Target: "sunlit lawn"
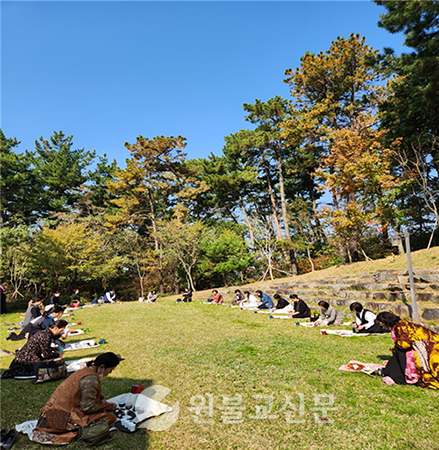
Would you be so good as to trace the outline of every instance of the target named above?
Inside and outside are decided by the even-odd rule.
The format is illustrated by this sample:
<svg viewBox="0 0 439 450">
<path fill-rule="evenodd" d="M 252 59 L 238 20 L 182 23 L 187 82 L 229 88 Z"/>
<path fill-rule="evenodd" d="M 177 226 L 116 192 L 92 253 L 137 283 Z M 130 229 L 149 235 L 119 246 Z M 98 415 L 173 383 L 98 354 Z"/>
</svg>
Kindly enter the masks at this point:
<svg viewBox="0 0 439 450">
<path fill-rule="evenodd" d="M 155 304 L 127 303 L 77 310 L 74 319 L 90 330 L 84 338 L 105 339 L 108 343 L 92 351 L 65 352 L 66 359 L 74 359 L 107 351 L 119 352 L 125 359 L 111 375 L 103 381 L 103 392 L 107 398 L 130 390 L 133 383 L 170 387 L 171 393 L 162 401 L 172 406 L 178 401 L 180 412 L 177 422 L 165 431 L 140 431 L 131 435 L 115 432 L 113 441 L 101 447 L 105 449 L 354 449 L 417 449 L 422 450 L 439 449 L 439 392 L 408 386 L 387 386 L 378 378 L 371 378 L 366 375 L 340 372 L 336 368 L 351 359 L 369 362 L 379 362 L 388 357 L 391 344 L 390 335 L 358 338 L 343 338 L 335 336 L 320 336 L 319 330 L 294 325 L 294 321 L 270 319 L 265 315 L 198 303 L 176 304 L 165 299 Z M 35 418 L 59 382 L 32 385 L 30 381 L 6 380 L 2 382 L 1 428 L 12 428 L 15 424 Z M 202 401 L 201 395 L 208 401 L 207 394 L 213 394 L 212 417 L 201 413 L 199 420 L 213 422 L 197 424 L 189 407 Z M 5 341 L 7 326 L 1 325 L 1 348 L 13 351 L 24 343 Z M 42 447 L 32 443 L 23 435 L 19 435 L 15 449 L 33 449 Z M 322 412 L 314 402 L 331 403 L 332 395 L 335 401 L 326 414 L 329 422 L 321 421 Z M 2 322 L 19 322 L 18 314 L 2 316 Z M 273 403 L 269 418 L 262 416 L 271 397 Z M 2 357 L 1 368 L 6 369 L 13 357 Z M 73 449 L 84 448 L 77 442 L 68 447 Z M 262 418 L 255 418 L 257 410 Z M 234 406 L 226 403 L 235 400 Z"/>
</svg>

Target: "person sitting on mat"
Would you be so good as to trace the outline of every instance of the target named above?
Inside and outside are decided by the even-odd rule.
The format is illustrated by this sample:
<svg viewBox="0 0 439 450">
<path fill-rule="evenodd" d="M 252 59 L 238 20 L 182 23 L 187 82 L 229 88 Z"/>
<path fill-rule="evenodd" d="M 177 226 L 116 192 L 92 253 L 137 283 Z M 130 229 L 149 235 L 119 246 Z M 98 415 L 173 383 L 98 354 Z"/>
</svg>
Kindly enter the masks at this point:
<svg viewBox="0 0 439 450">
<path fill-rule="evenodd" d="M 276 294 L 272 297 L 277 300 L 277 305 L 276 303 L 275 309 L 278 310 L 286 308 L 288 305 L 289 307 L 289 302 L 278 294 Z"/>
<path fill-rule="evenodd" d="M 95 422 L 103 420 L 107 421 L 110 427 L 116 422 L 116 416 L 112 411 L 116 405 L 106 401 L 102 395 L 101 379 L 106 377 L 116 368 L 120 361 L 118 356 L 111 352 L 99 355 L 94 361 L 89 361 L 86 367 L 75 372 L 60 384 L 42 410 L 38 419 L 37 425 L 33 433 L 33 441 L 42 443 L 67 444 L 73 441 L 80 433 L 79 428 Z"/>
<path fill-rule="evenodd" d="M 289 298 L 293 300 L 294 306 L 294 310 L 290 315 L 291 318 L 297 318 L 295 319 L 304 318 L 308 318 L 312 315 L 310 309 L 306 303 L 295 294 L 291 294 Z"/>
<path fill-rule="evenodd" d="M 42 315 L 41 309 L 41 306 L 43 303 L 46 297 L 44 294 L 36 294 L 32 299 L 28 308 L 25 315 L 22 325 L 24 327 L 32 320 Z"/>
<path fill-rule="evenodd" d="M 71 303 L 76 301 L 80 302 L 80 300 L 79 289 L 75 287 L 74 292 L 70 297 L 70 301 Z"/>
<path fill-rule="evenodd" d="M 232 300 L 232 305 L 240 305 L 243 299 L 243 295 L 239 289 L 235 290 L 235 297 L 233 301 Z"/>
<path fill-rule="evenodd" d="M 154 290 L 148 293 L 146 304 L 147 303 L 152 303 L 156 301 L 158 297 L 158 295 L 156 291 Z"/>
<path fill-rule="evenodd" d="M 55 305 L 40 316 L 33 320 L 25 326 L 19 334 L 12 332 L 9 335 L 6 339 L 8 340 L 15 341 L 26 339 L 28 339 L 35 334 L 41 331 L 50 327 L 55 321 L 55 320 L 59 320 L 62 316 L 65 308 L 59 305 Z M 66 334 L 59 337 L 66 338 L 68 334 Z"/>
<path fill-rule="evenodd" d="M 257 309 L 268 309 L 272 310 L 274 307 L 274 303 L 271 298 L 268 294 L 264 293 L 260 290 L 257 290 L 256 293 L 260 300 L 260 304 Z"/>
<path fill-rule="evenodd" d="M 394 348 L 392 349 L 393 355 L 387 362 L 384 369 L 379 370 L 378 374 L 389 378 L 388 380 L 384 379 L 388 384 L 415 384 L 424 388 L 439 389 L 439 334 L 436 333 L 420 325 L 409 322 L 390 312 L 382 312 L 377 315 L 376 321 L 383 327 L 391 331 L 391 337 L 395 344 Z"/>
<path fill-rule="evenodd" d="M 50 304 L 53 305 L 59 305 L 60 303 L 60 291 L 58 290 L 56 290 L 50 298 Z"/>
<path fill-rule="evenodd" d="M 116 303 L 116 295 L 114 290 L 112 288 L 111 290 L 107 292 L 104 296 L 104 302 L 107 303 Z"/>
<path fill-rule="evenodd" d="M 224 302 L 223 296 L 216 290 L 213 290 L 212 292 L 213 296 L 213 300 L 212 303 L 219 304 L 223 304 Z"/>
<path fill-rule="evenodd" d="M 192 302 L 192 290 L 190 288 L 186 288 L 184 293 L 183 296 L 183 302 Z"/>
<path fill-rule="evenodd" d="M 244 299 L 241 301 L 240 305 L 241 307 L 250 308 L 254 308 L 258 307 L 260 303 L 256 296 L 255 296 L 248 291 L 244 291 Z"/>
<path fill-rule="evenodd" d="M 52 359 L 62 355 L 62 353 L 58 356 L 58 347 L 53 347 L 52 345 L 57 337 L 63 333 L 68 323 L 66 320 L 60 320 L 57 322 L 52 324 L 48 329 L 40 331 L 31 337 L 29 339 L 26 343 L 17 353 L 8 370 L 3 373 L 1 377 L 2 379 L 20 376 L 30 377 L 35 375 L 35 364 L 47 359 Z"/>
<path fill-rule="evenodd" d="M 355 313 L 356 320 L 353 324 L 353 333 L 385 333 L 388 331 L 383 328 L 380 324 L 376 322 L 376 315 L 371 311 L 363 308 L 363 306 L 359 302 L 355 302 L 350 305 L 350 310 Z"/>
<path fill-rule="evenodd" d="M 342 325 L 343 323 L 343 318 L 341 312 L 335 308 L 331 306 L 327 302 L 323 300 L 317 303 L 321 308 L 321 315 L 318 320 L 314 322 L 314 326 L 321 326 Z"/>
</svg>

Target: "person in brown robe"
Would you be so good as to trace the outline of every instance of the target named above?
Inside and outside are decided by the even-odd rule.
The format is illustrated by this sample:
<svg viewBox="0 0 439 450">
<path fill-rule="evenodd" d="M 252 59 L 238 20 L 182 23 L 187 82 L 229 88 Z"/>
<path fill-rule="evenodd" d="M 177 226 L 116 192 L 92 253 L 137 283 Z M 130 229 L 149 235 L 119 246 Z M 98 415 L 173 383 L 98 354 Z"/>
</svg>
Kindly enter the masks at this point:
<svg viewBox="0 0 439 450">
<path fill-rule="evenodd" d="M 79 434 L 79 428 L 102 419 L 107 421 L 111 427 L 117 419 L 112 411 L 116 405 L 105 400 L 101 393 L 101 386 L 100 379 L 110 374 L 119 363 L 119 358 L 113 352 L 108 352 L 97 357 L 94 361 L 90 361 L 86 367 L 72 374 L 57 388 L 41 411 L 38 422 L 33 434 L 33 441 L 43 443 L 65 444 L 73 441 Z"/>
</svg>

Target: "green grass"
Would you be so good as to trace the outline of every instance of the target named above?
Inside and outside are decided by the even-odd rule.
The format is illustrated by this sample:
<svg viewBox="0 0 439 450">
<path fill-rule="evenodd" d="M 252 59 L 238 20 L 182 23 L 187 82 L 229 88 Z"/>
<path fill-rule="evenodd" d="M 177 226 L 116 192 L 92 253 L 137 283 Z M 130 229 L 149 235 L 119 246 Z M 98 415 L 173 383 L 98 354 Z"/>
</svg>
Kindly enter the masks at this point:
<svg viewBox="0 0 439 450">
<path fill-rule="evenodd" d="M 103 381 L 103 393 L 107 398 L 130 390 L 132 384 L 161 385 L 172 389 L 163 402 L 172 405 L 179 401 L 180 413 L 177 422 L 166 431 L 158 432 L 141 430 L 131 436 L 117 432 L 112 442 L 99 448 L 106 449 L 334 449 L 371 450 L 400 449 L 439 450 L 439 392 L 408 386 L 387 386 L 378 378 L 371 378 L 366 375 L 340 372 L 336 368 L 351 359 L 377 363 L 389 356 L 389 349 L 392 345 L 389 335 L 357 338 L 343 338 L 335 336 L 320 336 L 319 330 L 296 326 L 290 320 L 270 320 L 266 315 L 198 303 L 178 304 L 161 298 L 157 304 L 127 303 L 77 310 L 73 321 L 79 321 L 90 330 L 84 338 L 105 338 L 108 343 L 97 349 L 64 353 L 68 360 L 108 351 L 119 353 L 126 358 L 111 375 Z M 35 418 L 59 382 L 45 383 L 34 387 L 29 381 L 5 380 L 1 384 L 1 428 L 10 428 L 18 423 Z M 189 409 L 193 395 L 214 394 L 213 424 L 196 424 Z M 222 419 L 223 396 L 231 397 L 242 395 L 242 424 L 225 424 Z M 332 423 L 315 423 L 313 412 L 315 395 L 334 395 L 334 410 L 327 412 Z M 287 423 L 282 409 L 288 396 L 299 407 L 299 393 L 305 400 L 304 416 L 291 410 L 293 419 L 303 420 L 303 423 Z M 267 405 L 268 399 L 254 396 L 271 396 L 273 401 L 272 418 L 251 420 L 258 406 Z M 24 343 L 5 341 L 7 325 L 1 324 L 1 349 L 15 350 Z M 16 449 L 39 449 L 43 448 L 28 441 L 26 436 L 18 435 Z M 3 322 L 19 322 L 17 313 L 3 316 Z M 2 357 L 1 368 L 6 370 L 13 357 Z M 76 441 L 69 449 L 86 448 Z"/>
</svg>

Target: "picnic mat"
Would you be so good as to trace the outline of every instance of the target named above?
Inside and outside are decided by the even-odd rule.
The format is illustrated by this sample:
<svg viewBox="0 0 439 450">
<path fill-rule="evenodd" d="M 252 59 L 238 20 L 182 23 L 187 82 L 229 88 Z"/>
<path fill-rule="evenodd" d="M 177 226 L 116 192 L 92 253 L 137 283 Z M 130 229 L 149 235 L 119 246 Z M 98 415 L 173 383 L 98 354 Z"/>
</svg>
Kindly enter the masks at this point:
<svg viewBox="0 0 439 450">
<path fill-rule="evenodd" d="M 85 367 L 88 361 L 90 361 L 94 359 L 95 358 L 83 358 L 81 359 L 64 361 L 67 367 L 67 372 L 71 373 L 81 369 Z"/>
<path fill-rule="evenodd" d="M 371 372 L 380 368 L 384 368 L 385 366 L 381 364 L 375 363 L 366 363 L 354 360 L 352 360 L 338 368 L 339 371 L 354 372 L 362 372 L 368 374 Z"/>
<path fill-rule="evenodd" d="M 335 335 L 345 337 L 350 337 L 355 336 L 359 337 L 364 336 L 368 336 L 371 334 L 369 333 L 355 333 L 351 330 L 334 330 L 322 329 L 320 332 L 321 335 L 326 335 L 324 334 L 331 335 Z"/>
<path fill-rule="evenodd" d="M 76 343 L 66 344 L 66 346 L 63 351 L 70 351 L 82 349 L 97 347 L 100 345 L 93 340 L 84 340 Z"/>
<path fill-rule="evenodd" d="M 77 329 L 73 330 L 68 330 L 68 336 L 73 336 L 80 335 L 84 334 L 84 331 L 80 329 Z"/>
<path fill-rule="evenodd" d="M 162 414 L 171 412 L 174 410 L 169 406 L 146 396 L 143 393 L 137 394 L 126 393 L 109 399 L 106 401 L 111 402 L 118 403 L 122 401 L 134 403 L 136 416 L 133 420 L 133 422 L 138 423 L 142 422 L 149 418 L 156 417 Z M 33 441 L 33 431 L 37 424 L 37 420 L 32 420 L 21 423 L 15 426 L 16 431 L 27 434 L 30 440 Z M 110 430 L 117 430 L 114 427 Z M 46 443 L 49 445 L 54 445 L 51 443 Z"/>
<path fill-rule="evenodd" d="M 222 303 L 219 304 L 215 303 L 213 301 L 211 302 L 201 302 L 204 304 L 208 304 L 220 306 L 231 306 L 230 304 Z"/>
</svg>

